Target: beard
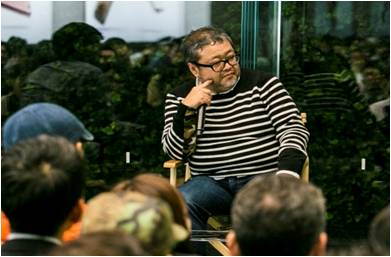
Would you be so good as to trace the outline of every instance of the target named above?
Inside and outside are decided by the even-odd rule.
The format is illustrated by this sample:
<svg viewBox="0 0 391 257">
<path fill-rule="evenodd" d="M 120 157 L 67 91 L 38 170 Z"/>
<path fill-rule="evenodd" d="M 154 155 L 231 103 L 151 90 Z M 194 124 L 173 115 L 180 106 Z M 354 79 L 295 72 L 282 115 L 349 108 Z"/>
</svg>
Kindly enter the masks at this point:
<svg viewBox="0 0 391 257">
<path fill-rule="evenodd" d="M 234 74 L 231 75 L 226 77 L 225 77 L 221 80 L 219 84 L 213 84 L 211 88 L 215 93 L 221 93 L 229 90 L 233 88 L 236 84 L 238 80 L 238 75 Z"/>
</svg>

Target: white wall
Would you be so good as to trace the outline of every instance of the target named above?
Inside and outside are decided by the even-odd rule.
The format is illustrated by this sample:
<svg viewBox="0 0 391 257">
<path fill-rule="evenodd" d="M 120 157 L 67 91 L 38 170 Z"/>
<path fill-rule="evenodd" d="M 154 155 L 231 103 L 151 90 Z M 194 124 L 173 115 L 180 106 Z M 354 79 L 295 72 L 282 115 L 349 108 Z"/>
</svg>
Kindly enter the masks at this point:
<svg viewBox="0 0 391 257">
<path fill-rule="evenodd" d="M 128 41 L 134 42 L 141 41 L 154 41 L 166 36 L 171 36 L 175 37 L 183 35 L 185 33 L 184 24 L 184 2 L 178 2 L 174 1 L 170 2 L 163 2 L 157 1 L 153 2 L 145 1 L 136 1 L 132 2 L 124 1 L 114 1 L 104 24 L 100 24 L 94 17 L 94 13 L 96 5 L 96 1 L 88 1 L 86 4 L 86 21 L 101 31 L 105 38 L 114 37 L 120 37 Z M 162 11 L 159 12 L 155 12 L 152 5 Z"/>
<path fill-rule="evenodd" d="M 46 39 L 50 39 L 52 32 L 52 2 L 48 1 L 29 1 L 30 5 L 31 15 L 27 16 L 16 12 L 3 7 L 1 7 L 1 40 L 6 41 L 12 36 L 17 36 L 26 39 L 30 43 L 35 43 L 41 40 Z"/>
<path fill-rule="evenodd" d="M 112 37 L 120 37 L 129 42 L 155 41 L 167 36 L 178 37 L 188 33 L 191 30 L 206 25 L 210 25 L 210 2 L 205 1 L 113 1 L 105 23 L 102 25 L 95 19 L 94 14 L 97 1 L 30 1 L 31 9 L 31 17 L 23 15 L 2 7 L 1 10 L 1 40 L 6 41 L 12 36 L 18 36 L 24 38 L 30 43 L 35 43 L 43 39 L 50 39 L 52 32 L 68 22 L 86 20 L 84 21 L 101 31 L 105 39 Z M 156 12 L 153 7 L 160 9 L 160 12 Z M 85 3 L 84 7 L 80 3 Z"/>
<path fill-rule="evenodd" d="M 82 1 L 56 1 L 54 2 L 53 3 L 52 11 L 53 21 L 53 27 L 52 31 L 55 31 L 62 27 L 70 22 L 84 22 L 85 20 L 85 3 Z"/>
<path fill-rule="evenodd" d="M 210 25 L 211 23 L 211 2 L 209 1 L 188 1 L 186 2 L 185 3 L 185 34 L 189 33 L 190 31 L 198 28 L 204 26 Z"/>
</svg>

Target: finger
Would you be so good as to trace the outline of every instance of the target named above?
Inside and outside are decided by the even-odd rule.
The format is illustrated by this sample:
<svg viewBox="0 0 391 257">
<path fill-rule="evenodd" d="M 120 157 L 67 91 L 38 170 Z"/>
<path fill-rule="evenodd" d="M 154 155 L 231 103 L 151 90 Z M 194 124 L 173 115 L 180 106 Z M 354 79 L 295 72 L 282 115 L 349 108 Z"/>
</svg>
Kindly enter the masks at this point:
<svg viewBox="0 0 391 257">
<path fill-rule="evenodd" d="M 203 88 L 207 88 L 209 86 L 213 83 L 213 80 L 209 80 L 211 79 L 207 80 L 199 84 L 198 87 Z"/>
</svg>

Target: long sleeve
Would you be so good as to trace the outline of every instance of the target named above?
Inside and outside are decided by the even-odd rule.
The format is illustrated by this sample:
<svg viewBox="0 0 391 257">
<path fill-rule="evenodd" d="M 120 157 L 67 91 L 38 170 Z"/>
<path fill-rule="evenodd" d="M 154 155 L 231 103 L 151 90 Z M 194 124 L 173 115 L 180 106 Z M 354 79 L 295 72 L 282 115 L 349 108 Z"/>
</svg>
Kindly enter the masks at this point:
<svg viewBox="0 0 391 257">
<path fill-rule="evenodd" d="M 177 97 L 173 94 L 168 93 L 166 99 L 165 120 L 165 124 L 162 139 L 163 146 L 163 150 L 172 158 L 179 160 L 186 159 L 194 152 L 196 145 L 196 138 L 195 134 L 196 130 L 196 118 L 197 112 L 195 109 L 189 108 L 181 103 L 182 97 Z"/>
<path fill-rule="evenodd" d="M 164 118 L 165 118 L 164 128 L 162 138 L 163 151 L 171 158 L 179 160 L 182 160 L 183 155 L 184 137 L 183 139 L 184 124 L 184 120 L 186 109 L 186 107 L 180 103 L 180 100 L 174 95 L 169 93 L 166 97 Z"/>
<path fill-rule="evenodd" d="M 266 83 L 265 83 L 261 89 L 261 97 L 267 107 L 268 114 L 276 131 L 276 136 L 280 144 L 278 163 L 279 170 L 285 170 L 292 171 L 299 174 L 303 165 L 307 155 L 306 150 L 309 137 L 309 132 L 302 123 L 298 109 L 292 99 L 284 88 L 281 82 L 277 78 L 273 77 Z"/>
</svg>

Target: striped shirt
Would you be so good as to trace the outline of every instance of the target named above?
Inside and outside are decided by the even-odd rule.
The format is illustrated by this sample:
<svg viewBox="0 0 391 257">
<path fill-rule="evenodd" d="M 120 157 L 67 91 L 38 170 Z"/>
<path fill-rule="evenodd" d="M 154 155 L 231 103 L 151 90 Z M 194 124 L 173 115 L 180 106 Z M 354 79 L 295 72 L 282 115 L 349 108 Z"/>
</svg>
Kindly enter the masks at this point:
<svg viewBox="0 0 391 257">
<path fill-rule="evenodd" d="M 197 137 L 195 152 L 188 158 L 191 171 L 193 176 L 200 175 L 207 175 L 217 179 L 233 176 L 243 176 L 274 172 L 281 170 L 286 170 L 300 173 L 302 166 L 307 155 L 306 150 L 309 135 L 308 131 L 301 122 L 299 111 L 280 81 L 275 77 L 262 72 L 242 69 L 240 81 L 230 91 L 214 95 L 210 105 L 206 107 L 204 129 L 203 134 Z M 163 149 L 171 158 L 181 160 L 183 156 L 183 128 L 184 114 L 187 107 L 181 104 L 181 100 L 190 92 L 193 84 L 181 86 L 168 93 L 166 97 L 165 108 L 165 123 L 162 138 Z"/>
</svg>

